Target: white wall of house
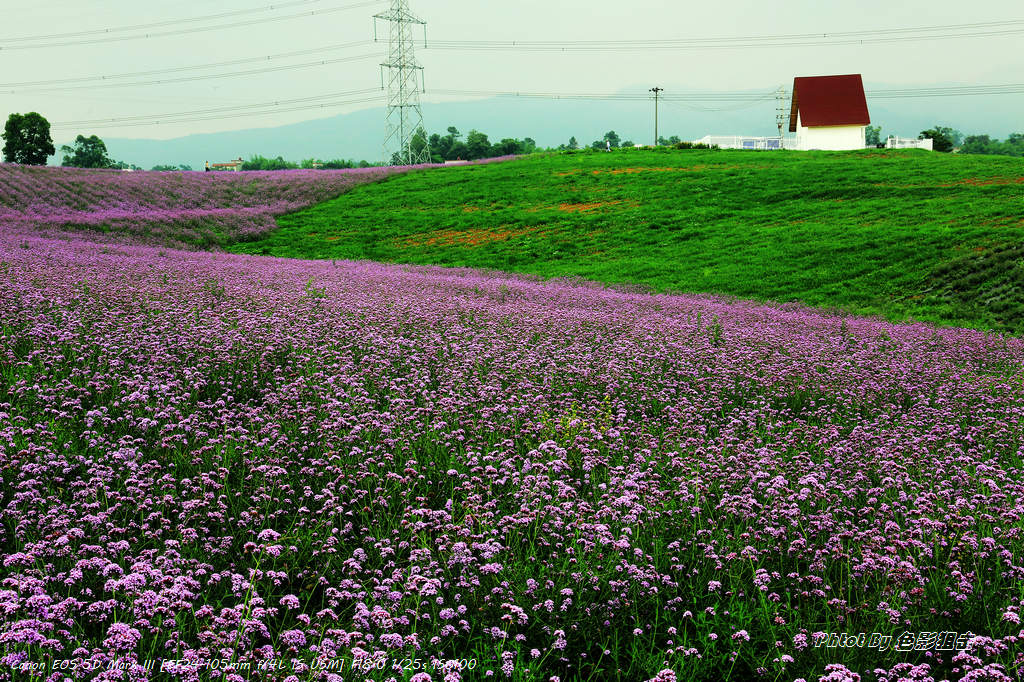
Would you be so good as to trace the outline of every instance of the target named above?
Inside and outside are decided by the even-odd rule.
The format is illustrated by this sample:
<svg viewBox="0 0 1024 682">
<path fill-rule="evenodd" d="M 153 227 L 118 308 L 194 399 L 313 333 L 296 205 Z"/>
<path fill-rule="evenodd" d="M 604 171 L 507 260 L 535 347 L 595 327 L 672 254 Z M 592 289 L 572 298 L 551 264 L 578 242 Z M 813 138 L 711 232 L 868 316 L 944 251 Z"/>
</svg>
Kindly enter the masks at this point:
<svg viewBox="0 0 1024 682">
<path fill-rule="evenodd" d="M 801 123 L 799 112 L 797 118 L 797 148 L 803 150 L 849 150 L 865 148 L 865 126 L 860 125 L 804 127 Z"/>
</svg>

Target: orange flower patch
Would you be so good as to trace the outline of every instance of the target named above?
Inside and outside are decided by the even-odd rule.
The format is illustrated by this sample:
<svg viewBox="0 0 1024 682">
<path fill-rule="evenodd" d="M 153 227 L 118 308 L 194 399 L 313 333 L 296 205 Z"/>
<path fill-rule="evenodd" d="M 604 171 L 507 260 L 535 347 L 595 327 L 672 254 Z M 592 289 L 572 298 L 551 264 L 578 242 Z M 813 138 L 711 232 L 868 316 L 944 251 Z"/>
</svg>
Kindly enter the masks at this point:
<svg viewBox="0 0 1024 682">
<path fill-rule="evenodd" d="M 995 227 L 1024 227 L 1024 218 L 1019 218 L 1016 216 L 1004 216 L 1000 217 L 981 221 L 980 225 Z"/>
<path fill-rule="evenodd" d="M 621 200 L 614 200 L 616 201 L 602 202 L 578 203 L 561 203 L 558 207 L 560 211 L 573 213 L 591 211 L 599 208 L 620 205 L 631 208 L 639 207 L 639 203 L 635 201 L 625 202 Z"/>
<path fill-rule="evenodd" d="M 334 241 L 339 239 L 341 237 L 337 236 L 330 236 L 326 237 L 327 242 L 328 241 Z"/>
<path fill-rule="evenodd" d="M 1012 184 L 1024 184 L 1024 176 L 1019 177 L 1007 177 L 977 178 L 968 178 L 957 181 L 953 183 L 947 183 L 938 185 L 942 187 L 950 187 L 965 184 L 975 186 L 1007 185 Z"/>
<path fill-rule="evenodd" d="M 935 184 L 905 184 L 883 183 L 873 183 L 873 186 L 905 189 L 925 187 L 940 187 L 947 188 L 965 185 L 976 186 L 1008 185 L 1015 184 L 1024 184 L 1024 176 L 1016 177 L 997 176 L 988 178 L 967 178 L 945 183 Z"/>
<path fill-rule="evenodd" d="M 399 247 L 448 246 L 462 245 L 473 247 L 488 243 L 504 241 L 536 231 L 537 228 L 526 228 L 516 229 L 504 228 L 492 229 L 477 228 L 464 230 L 443 230 L 414 236 L 394 243 Z"/>
<path fill-rule="evenodd" d="M 651 172 L 687 172 L 702 171 L 708 168 L 707 164 L 700 164 L 690 167 L 631 167 L 606 170 L 596 170 L 592 171 L 592 175 L 610 174 L 610 175 L 633 174 Z"/>
</svg>

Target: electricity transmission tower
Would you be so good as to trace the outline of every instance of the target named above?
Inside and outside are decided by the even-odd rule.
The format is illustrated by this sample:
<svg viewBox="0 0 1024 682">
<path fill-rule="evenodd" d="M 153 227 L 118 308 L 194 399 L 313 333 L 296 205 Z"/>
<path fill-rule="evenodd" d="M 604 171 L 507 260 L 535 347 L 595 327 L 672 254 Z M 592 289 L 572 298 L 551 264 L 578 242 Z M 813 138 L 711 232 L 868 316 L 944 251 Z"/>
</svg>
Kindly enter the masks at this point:
<svg viewBox="0 0 1024 682">
<path fill-rule="evenodd" d="M 425 140 L 414 149 L 413 140 L 416 132 L 423 124 L 419 95 L 423 89 L 423 67 L 415 60 L 413 32 L 414 25 L 424 25 L 424 43 L 426 39 L 425 22 L 409 11 L 409 0 L 392 0 L 390 10 L 374 15 L 374 29 L 376 41 L 376 18 L 390 22 L 389 49 L 388 61 L 381 64 L 383 85 L 383 67 L 388 69 L 386 128 L 384 147 L 385 160 L 398 165 L 407 165 L 430 162 L 430 153 Z"/>
<path fill-rule="evenodd" d="M 779 90 L 776 92 L 777 106 L 777 123 L 780 141 L 780 148 L 784 148 L 784 140 L 783 127 L 785 123 L 788 123 L 789 113 L 789 108 L 787 105 L 787 92 L 784 86 L 780 86 Z"/>
</svg>

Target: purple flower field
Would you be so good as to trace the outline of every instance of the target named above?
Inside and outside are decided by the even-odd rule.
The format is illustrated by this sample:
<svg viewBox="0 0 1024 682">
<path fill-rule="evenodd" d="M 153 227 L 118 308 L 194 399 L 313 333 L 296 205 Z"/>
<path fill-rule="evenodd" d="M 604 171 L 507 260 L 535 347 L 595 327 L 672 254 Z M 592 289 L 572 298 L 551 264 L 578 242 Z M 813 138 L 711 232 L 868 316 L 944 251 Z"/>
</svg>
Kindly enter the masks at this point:
<svg viewBox="0 0 1024 682">
<path fill-rule="evenodd" d="M 0 544 L 0 679 L 243 680 L 808 680 L 1009 680 L 1020 674 L 1024 577 L 1022 439 L 1024 342 L 969 330 L 938 329 L 692 296 L 649 295 L 470 271 L 249 257 L 39 237 L 7 230 L 0 234 Z M 830 635 L 854 636 L 891 636 L 889 647 L 829 645 Z M 73 186 L 47 207 L 77 211 Z M 16 211 L 46 213 L 25 197 Z M 283 188 L 274 206 L 297 200 Z"/>
<path fill-rule="evenodd" d="M 331 199 L 356 186 L 417 167 L 378 167 L 338 170 L 305 170 L 233 172 L 173 172 L 98 170 L 0 164 L 0 226 L 25 228 L 51 235 L 68 230 L 83 229 L 107 234 L 115 241 L 183 246 L 207 246 L 254 239 L 277 226 L 274 217 Z"/>
</svg>

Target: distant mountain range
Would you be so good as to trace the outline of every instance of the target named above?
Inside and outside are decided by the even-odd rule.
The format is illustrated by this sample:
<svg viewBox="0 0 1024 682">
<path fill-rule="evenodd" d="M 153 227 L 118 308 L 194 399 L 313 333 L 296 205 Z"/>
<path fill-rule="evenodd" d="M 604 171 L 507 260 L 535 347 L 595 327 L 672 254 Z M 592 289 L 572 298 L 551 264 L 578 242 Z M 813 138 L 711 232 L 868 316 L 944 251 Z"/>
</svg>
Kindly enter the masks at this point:
<svg viewBox="0 0 1024 682">
<path fill-rule="evenodd" d="M 211 163 L 260 155 L 298 161 L 304 158 L 374 160 L 383 158 L 384 108 L 376 108 L 276 127 L 194 135 L 168 140 L 105 138 L 110 157 L 146 168 L 159 164 L 189 164 L 198 171 L 208 159 Z M 623 139 L 641 143 L 653 142 L 653 102 L 559 100 L 500 97 L 470 101 L 423 104 L 423 112 L 427 131 L 443 133 L 452 124 L 464 134 L 474 128 L 487 134 L 492 142 L 508 137 L 532 137 L 542 147 L 559 145 L 574 135 L 582 146 L 602 137 L 606 131 L 615 130 Z M 1024 132 L 1024 95 L 1002 95 L 987 97 L 912 98 L 868 101 L 873 124 L 882 126 L 882 133 L 914 138 L 922 130 L 937 125 L 950 126 L 967 134 L 986 133 L 1002 139 L 1011 132 Z M 775 102 L 761 102 L 728 111 L 662 101 L 659 110 L 659 135 L 692 140 L 708 134 L 731 135 L 777 135 Z M 60 163 L 55 156 L 50 163 Z"/>
</svg>

